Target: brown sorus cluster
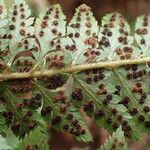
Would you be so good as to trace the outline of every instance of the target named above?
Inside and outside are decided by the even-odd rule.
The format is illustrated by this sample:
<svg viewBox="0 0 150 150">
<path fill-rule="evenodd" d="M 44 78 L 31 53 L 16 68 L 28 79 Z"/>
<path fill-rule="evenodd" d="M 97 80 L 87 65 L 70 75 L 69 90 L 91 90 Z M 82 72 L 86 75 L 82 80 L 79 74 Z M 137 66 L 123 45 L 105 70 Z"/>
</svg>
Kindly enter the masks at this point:
<svg viewBox="0 0 150 150">
<path fill-rule="evenodd" d="M 146 97 L 147 99 L 147 94 L 146 93 L 142 93 L 141 96 L 141 98 L 139 100 L 139 104 L 144 104 Z"/>
<path fill-rule="evenodd" d="M 101 31 L 102 36 L 100 41 L 99 42 L 100 46 L 106 47 L 106 48 L 110 46 L 110 43 L 109 38 L 113 35 L 112 28 L 115 28 L 116 23 L 115 25 L 116 18 L 118 20 L 120 28 L 119 29 L 120 36 L 118 38 L 118 42 L 122 44 L 123 45 L 127 45 L 128 43 L 128 38 L 127 40 L 128 33 L 129 32 L 125 31 L 125 19 L 120 15 L 116 13 L 114 13 L 111 17 L 109 21 L 109 23 L 104 24 L 103 29 L 102 33 Z M 120 55 L 120 53 L 124 53 L 128 50 L 121 50 L 119 49 L 117 50 Z M 126 56 L 123 56 L 129 58 L 129 54 L 128 52 L 128 56 L 126 53 Z M 121 58 L 124 59 L 126 58 Z M 127 51 L 129 52 L 129 50 Z"/>
<path fill-rule="evenodd" d="M 25 108 L 25 105 L 22 103 L 18 103 L 17 105 L 16 103 L 16 108 L 21 110 L 21 109 Z"/>
<path fill-rule="evenodd" d="M 144 29 L 137 29 L 136 32 L 137 34 L 142 35 L 146 35 L 148 32 L 146 28 L 142 28 Z"/>
<path fill-rule="evenodd" d="M 128 122 L 127 124 L 122 124 L 122 130 L 124 131 L 124 135 L 127 137 L 131 137 L 132 130 L 130 126 L 129 124 L 128 126 Z"/>
<path fill-rule="evenodd" d="M 85 38 L 84 44 L 88 46 L 87 47 L 84 51 L 84 56 L 87 57 L 87 62 L 92 62 L 96 57 L 96 56 L 100 55 L 100 52 L 98 50 L 94 50 L 94 48 L 96 48 L 98 41 L 97 43 L 96 33 L 91 31 L 92 23 L 90 16 L 89 18 L 90 14 L 89 12 L 90 8 L 85 5 L 82 5 L 80 8 L 79 12 L 77 14 L 76 19 L 76 23 L 74 23 L 70 24 L 70 27 L 74 28 L 75 32 L 75 33 L 73 32 L 69 33 L 68 36 L 75 41 L 79 39 L 79 38 L 83 36 L 82 35 L 80 30 L 81 24 L 83 25 L 81 21 L 82 21 L 81 18 L 82 20 L 82 15 L 85 15 L 86 13 L 86 18 L 84 26 L 85 26 L 85 34 L 89 37 Z M 72 45 L 66 45 L 66 49 L 71 51 L 75 51 L 77 48 L 74 44 Z"/>
<path fill-rule="evenodd" d="M 97 43 L 97 39 L 95 37 L 91 37 L 85 40 L 85 42 L 86 45 L 89 45 L 93 48 L 95 48 Z"/>
<path fill-rule="evenodd" d="M 112 122 L 112 128 L 116 130 L 119 126 L 119 124 L 114 122 L 113 124 Z"/>
<path fill-rule="evenodd" d="M 143 123 L 145 121 L 145 117 L 143 115 L 139 115 L 138 118 L 139 121 Z"/>
<path fill-rule="evenodd" d="M 32 61 L 26 59 L 24 60 L 18 59 L 16 62 L 17 66 L 25 66 L 23 67 L 28 66 L 32 66 L 33 65 Z"/>
<path fill-rule="evenodd" d="M 61 123 L 62 121 L 62 117 L 59 115 L 58 115 L 54 118 L 53 118 L 51 123 L 53 124 L 51 125 L 57 125 Z"/>
<path fill-rule="evenodd" d="M 67 131 L 69 130 L 70 133 L 76 136 L 84 135 L 86 132 L 86 130 L 81 127 L 80 123 L 76 118 L 75 120 L 73 114 L 69 113 L 68 112 L 67 118 L 70 123 L 71 124 L 65 124 L 63 127 L 64 130 Z"/>
<path fill-rule="evenodd" d="M 50 31 L 52 34 L 58 37 L 62 36 L 62 33 L 57 30 L 57 27 L 59 23 L 59 17 L 60 19 L 59 15 L 60 13 L 58 8 L 55 9 L 55 10 L 51 7 L 49 7 L 49 11 L 48 9 L 44 17 L 43 18 L 42 22 L 41 23 L 41 29 L 39 33 L 39 36 L 42 37 L 43 37 L 45 33 L 44 30 L 44 29 L 49 27 L 50 21 L 49 23 L 49 18 L 53 18 L 54 19 L 51 26 L 52 26 L 52 29 Z M 49 16 L 52 15 L 51 17 Z"/>
<path fill-rule="evenodd" d="M 81 12 L 88 12 L 92 9 L 91 8 L 84 4 L 82 6 L 81 4 L 80 11 Z"/>
<path fill-rule="evenodd" d="M 106 95 L 107 94 L 107 90 L 104 84 L 100 84 L 99 87 L 98 91 L 97 92 L 98 95 Z"/>
<path fill-rule="evenodd" d="M 67 124 L 66 123 L 63 127 L 64 132 L 65 131 L 68 131 L 69 129 L 69 125 Z"/>
<path fill-rule="evenodd" d="M 144 106 L 143 110 L 146 112 L 144 113 L 146 113 L 150 112 L 150 107 L 148 106 Z"/>
<path fill-rule="evenodd" d="M 10 53 L 10 50 L 8 49 L 4 49 L 6 50 L 0 51 L 0 57 L 2 57 L 2 58 L 6 56 Z M 1 68 L 4 69 L 4 65 L 2 64 L 1 63 Z"/>
<path fill-rule="evenodd" d="M 104 116 L 105 115 L 105 111 L 102 109 L 98 109 L 100 110 L 96 111 L 94 115 L 95 119 L 97 119 Z"/>
<path fill-rule="evenodd" d="M 11 125 L 11 129 L 14 131 L 19 131 L 21 127 L 21 123 L 19 122 L 15 122 Z"/>
<path fill-rule="evenodd" d="M 32 130 L 38 125 L 37 121 L 33 120 L 29 122 L 28 125 L 27 125 L 30 130 Z"/>
<path fill-rule="evenodd" d="M 13 112 L 9 111 L 5 111 L 4 113 L 3 111 L 3 115 L 8 123 L 11 123 L 14 115 Z"/>
<path fill-rule="evenodd" d="M 121 49 L 121 48 L 116 49 L 116 53 L 120 56 L 120 59 L 130 59 L 132 56 L 132 51 L 133 51 L 131 47 L 126 46 Z"/>
<path fill-rule="evenodd" d="M 72 97 L 73 99 L 78 101 L 82 101 L 84 96 L 83 97 L 83 92 L 81 88 L 75 88 L 72 93 Z"/>
<path fill-rule="evenodd" d="M 100 81 L 105 78 L 104 72 L 102 67 L 101 69 L 98 69 L 86 70 L 84 73 L 87 75 L 89 76 L 84 80 L 89 84 L 92 84 L 93 81 L 94 83 Z"/>
<path fill-rule="evenodd" d="M 73 118 L 73 114 L 69 113 L 67 116 L 67 118 L 70 122 Z"/>
<path fill-rule="evenodd" d="M 146 127 L 150 127 L 150 121 L 145 121 L 144 123 Z"/>
<path fill-rule="evenodd" d="M 70 133 L 75 136 L 78 136 L 83 135 L 87 132 L 85 131 L 87 130 L 83 129 L 82 128 L 78 121 L 76 120 L 74 121 L 72 121 L 72 123 L 73 127 L 70 129 Z"/>
<path fill-rule="evenodd" d="M 125 96 L 119 103 L 124 105 L 124 106 L 128 108 L 129 106 L 129 102 L 132 100 L 127 96 Z"/>
<path fill-rule="evenodd" d="M 133 88 L 132 92 L 133 91 L 135 93 L 139 93 L 139 94 L 143 93 L 143 91 L 142 84 L 139 82 L 137 82 Z"/>
<path fill-rule="evenodd" d="M 88 102 L 87 104 L 83 105 L 83 108 L 85 112 L 93 112 L 94 111 L 94 107 L 95 105 L 93 101 Z"/>
<path fill-rule="evenodd" d="M 67 111 L 70 106 L 69 101 L 68 103 L 60 104 L 59 109 L 61 113 L 66 113 Z"/>
<path fill-rule="evenodd" d="M 9 29 L 13 31 L 14 29 L 15 31 L 16 27 L 14 23 L 16 22 L 17 15 L 18 16 L 19 16 L 22 21 L 20 24 L 20 32 L 19 30 L 20 35 L 25 36 L 27 36 L 25 35 L 29 33 L 26 33 L 25 28 L 24 29 L 25 25 L 25 24 L 24 20 L 26 16 L 25 15 L 25 11 L 23 3 L 21 4 L 23 5 L 21 5 L 17 6 L 19 5 L 14 5 L 13 11 L 13 15 L 11 19 L 12 21 L 12 23 L 9 27 Z"/>
<path fill-rule="evenodd" d="M 87 51 L 84 53 L 84 56 L 88 57 L 87 58 L 87 62 L 92 62 L 96 57 L 96 56 L 100 55 L 100 52 L 98 51 L 93 50 L 89 48 L 85 50 Z"/>
<path fill-rule="evenodd" d="M 41 106 L 42 102 L 42 95 L 40 94 L 36 94 L 34 98 L 33 96 L 30 101 L 30 107 L 31 107 L 35 109 L 39 108 Z"/>
<path fill-rule="evenodd" d="M 15 79 L 10 81 L 10 87 L 9 87 L 12 92 L 15 93 L 24 93 L 28 92 L 32 90 L 33 84 L 31 80 L 32 79 L 26 78 L 24 79 Z"/>
<path fill-rule="evenodd" d="M 140 78 L 144 77 L 147 73 L 148 72 L 144 69 L 139 69 L 137 64 L 132 64 L 134 65 L 127 65 L 123 68 L 125 68 L 127 72 L 127 76 L 126 76 L 128 80 Z"/>
<path fill-rule="evenodd" d="M 115 95 L 120 95 L 121 90 L 121 86 L 119 85 L 117 85 L 115 86 L 116 90 L 114 92 Z"/>
<path fill-rule="evenodd" d="M 77 49 L 76 45 L 74 44 L 70 45 L 66 45 L 65 48 L 68 50 L 72 51 L 76 51 Z"/>
<path fill-rule="evenodd" d="M 48 61 L 49 69 L 54 68 L 60 68 L 64 67 L 65 63 L 64 65 L 64 56 L 62 55 L 56 55 L 52 57 L 47 57 L 46 59 L 47 63 Z M 57 45 L 56 49 L 60 49 L 62 47 L 59 45 Z"/>
<path fill-rule="evenodd" d="M 56 102 L 66 103 L 67 97 L 67 96 L 64 91 L 60 91 L 58 92 L 57 92 L 56 96 L 53 97 L 54 100 L 56 100 Z"/>
<path fill-rule="evenodd" d="M 138 109 L 137 108 L 133 108 L 129 110 L 129 112 L 132 116 L 138 113 Z"/>
<path fill-rule="evenodd" d="M 111 111 L 112 114 L 115 115 L 118 113 L 118 112 L 116 108 L 112 108 Z"/>
<path fill-rule="evenodd" d="M 51 113 L 52 109 L 51 106 L 47 106 L 47 107 L 42 108 L 41 113 L 42 116 L 45 116 Z"/>
<path fill-rule="evenodd" d="M 54 75 L 50 77 L 45 80 L 46 87 L 49 89 L 55 89 L 59 87 L 62 87 L 65 83 L 64 78 L 63 80 L 63 76 L 62 76 L 58 74 L 59 75 Z"/>
<path fill-rule="evenodd" d="M 99 43 L 100 47 L 101 46 L 107 47 L 106 48 L 110 46 L 110 42 L 108 40 L 105 36 L 102 36 L 101 41 Z"/>
<path fill-rule="evenodd" d="M 143 27 L 147 27 L 149 22 L 148 23 L 148 18 L 146 14 L 143 19 L 143 24 L 142 22 L 143 28 L 144 29 L 137 29 L 136 33 L 142 35 L 144 35 L 148 33 L 147 29 Z M 145 40 L 143 38 L 140 40 L 140 44 L 143 44 L 141 45 L 145 44 Z"/>
<path fill-rule="evenodd" d="M 105 98 L 104 98 L 102 102 L 104 106 L 107 106 L 109 104 L 113 97 L 112 94 L 107 94 Z"/>
</svg>

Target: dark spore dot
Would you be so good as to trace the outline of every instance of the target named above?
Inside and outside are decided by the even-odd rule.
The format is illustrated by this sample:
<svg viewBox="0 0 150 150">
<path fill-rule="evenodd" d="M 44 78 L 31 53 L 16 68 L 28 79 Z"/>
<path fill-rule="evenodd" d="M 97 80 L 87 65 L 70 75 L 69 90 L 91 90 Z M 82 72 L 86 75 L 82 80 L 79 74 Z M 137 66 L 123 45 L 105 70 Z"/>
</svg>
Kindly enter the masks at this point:
<svg viewBox="0 0 150 150">
<path fill-rule="evenodd" d="M 112 100 L 113 96 L 110 94 L 109 94 L 105 97 L 109 100 Z"/>
<path fill-rule="evenodd" d="M 110 124 L 111 122 L 112 124 L 112 118 L 109 118 L 105 121 Z"/>
<path fill-rule="evenodd" d="M 73 116 L 70 112 L 67 116 L 68 121 L 69 120 L 72 120 L 73 118 Z"/>
<path fill-rule="evenodd" d="M 56 125 L 60 123 L 61 123 L 62 119 L 61 116 L 57 115 L 59 116 L 56 116 L 56 117 L 52 119 L 52 125 Z"/>
<path fill-rule="evenodd" d="M 63 126 L 63 130 L 68 131 L 69 130 L 69 126 L 70 125 L 66 124 Z"/>
<path fill-rule="evenodd" d="M 9 28 L 10 30 L 14 30 L 15 28 L 15 26 L 14 25 L 10 25 Z"/>
<path fill-rule="evenodd" d="M 143 39 L 141 39 L 140 42 L 141 45 L 145 44 L 145 40 Z"/>
<path fill-rule="evenodd" d="M 144 112 L 148 113 L 149 111 L 150 113 L 150 107 L 148 106 L 144 106 L 144 110 L 143 108 Z"/>
<path fill-rule="evenodd" d="M 78 88 L 77 88 L 73 90 L 72 97 L 73 98 L 80 101 L 83 100 L 83 94 L 82 89 Z"/>
<path fill-rule="evenodd" d="M 86 82 L 89 84 L 93 83 L 92 82 L 92 78 L 90 77 L 88 78 L 86 78 Z"/>
<path fill-rule="evenodd" d="M 120 126 L 116 123 L 112 123 L 112 128 L 114 129 L 116 129 Z"/>
<path fill-rule="evenodd" d="M 142 122 L 146 121 L 145 120 L 145 117 L 143 115 L 139 115 L 138 120 Z"/>
<path fill-rule="evenodd" d="M 144 123 L 146 127 L 150 127 L 150 121 L 145 121 Z"/>
</svg>

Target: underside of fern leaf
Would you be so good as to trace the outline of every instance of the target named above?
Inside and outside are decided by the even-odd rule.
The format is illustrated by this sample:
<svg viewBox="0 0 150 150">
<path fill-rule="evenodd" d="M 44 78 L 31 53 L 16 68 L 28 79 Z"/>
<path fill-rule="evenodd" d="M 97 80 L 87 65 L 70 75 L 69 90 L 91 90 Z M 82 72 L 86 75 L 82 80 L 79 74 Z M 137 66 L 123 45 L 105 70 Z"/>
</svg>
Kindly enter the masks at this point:
<svg viewBox="0 0 150 150">
<path fill-rule="evenodd" d="M 118 128 L 116 131 L 116 132 L 113 133 L 111 137 L 109 137 L 109 138 L 100 149 L 101 150 L 116 149 L 127 150 L 127 144 L 124 136 L 124 132 L 120 129 L 122 128 Z"/>
<path fill-rule="evenodd" d="M 104 128 L 111 133 L 118 129 L 123 131 L 126 138 L 134 140 L 141 139 L 141 134 L 150 132 L 150 87 L 149 77 L 150 49 L 150 16 L 147 15 L 138 17 L 135 26 L 134 35 L 131 35 L 131 30 L 129 25 L 121 14 L 117 13 L 108 14 L 103 17 L 100 27 L 94 17 L 90 7 L 84 4 L 77 8 L 75 13 L 71 21 L 67 23 L 66 18 L 58 4 L 51 6 L 39 15 L 37 19 L 31 17 L 31 12 L 24 0 L 16 0 L 13 6 L 7 11 L 3 0 L 0 0 L 0 118 L 1 122 L 0 129 L 0 133 L 5 137 L 7 132 L 7 128 L 11 128 L 15 135 L 23 138 L 30 133 L 31 130 L 36 133 L 35 129 L 42 124 L 47 124 L 62 132 L 67 132 L 76 137 L 79 141 L 88 142 L 92 141 L 92 137 L 84 119 L 84 113 L 96 121 L 97 125 Z"/>
</svg>

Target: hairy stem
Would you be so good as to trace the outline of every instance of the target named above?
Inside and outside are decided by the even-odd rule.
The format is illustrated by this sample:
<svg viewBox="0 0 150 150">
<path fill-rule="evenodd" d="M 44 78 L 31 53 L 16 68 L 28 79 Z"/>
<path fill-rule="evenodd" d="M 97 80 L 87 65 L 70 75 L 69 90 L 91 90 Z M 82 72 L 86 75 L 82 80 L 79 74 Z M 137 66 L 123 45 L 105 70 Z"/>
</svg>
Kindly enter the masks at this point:
<svg viewBox="0 0 150 150">
<path fill-rule="evenodd" d="M 50 76 L 55 74 L 64 73 L 68 73 L 79 72 L 83 70 L 85 70 L 97 68 L 105 68 L 103 67 L 114 68 L 119 67 L 124 65 L 135 64 L 141 64 L 150 63 L 150 57 L 145 57 L 147 58 L 134 59 L 130 60 L 126 60 L 110 61 L 106 61 L 102 62 L 94 63 L 79 65 L 71 66 L 61 69 L 55 69 L 38 71 L 34 71 L 23 73 L 16 73 L 0 74 L 0 80 L 19 79 L 17 78 L 37 78 L 43 76 Z"/>
</svg>

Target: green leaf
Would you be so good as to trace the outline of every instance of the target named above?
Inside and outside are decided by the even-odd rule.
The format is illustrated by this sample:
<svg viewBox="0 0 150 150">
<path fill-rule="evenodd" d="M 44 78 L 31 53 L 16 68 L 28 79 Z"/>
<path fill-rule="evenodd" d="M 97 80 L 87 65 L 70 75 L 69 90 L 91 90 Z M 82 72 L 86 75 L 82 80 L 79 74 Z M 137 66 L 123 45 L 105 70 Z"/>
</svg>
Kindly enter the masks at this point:
<svg viewBox="0 0 150 150">
<path fill-rule="evenodd" d="M 101 55 L 98 59 L 99 61 L 102 60 L 110 60 L 127 59 L 135 58 L 139 57 L 141 51 L 137 48 L 132 46 L 134 38 L 130 35 L 130 27 L 128 23 L 127 23 L 125 19 L 121 14 L 117 13 L 112 13 L 104 16 L 102 20 L 102 26 L 100 27 L 100 31 L 98 36 L 99 40 L 99 43 L 103 50 L 101 51 Z"/>
<path fill-rule="evenodd" d="M 113 149 L 117 150 L 121 149 L 122 150 L 127 150 L 128 148 L 127 149 L 127 144 L 126 140 L 124 136 L 124 132 L 120 129 L 122 128 L 120 127 L 116 130 L 117 131 L 113 133 L 111 137 L 108 138 L 110 139 L 107 139 L 103 146 L 99 149 L 102 150 L 109 150 Z"/>
<path fill-rule="evenodd" d="M 23 140 L 22 139 L 16 147 L 15 150 L 19 150 L 23 149 L 21 150 L 28 148 L 33 148 L 41 150 L 47 150 L 49 149 L 48 142 L 48 137 L 47 132 L 48 132 L 46 128 L 47 127 L 41 126 L 42 127 L 38 127 L 27 135 L 26 136 Z"/>
<path fill-rule="evenodd" d="M 7 50 L 8 52 L 8 47 L 7 49 L 8 45 L 8 39 L 3 38 L 5 34 L 6 34 L 8 29 L 7 30 L 8 21 L 7 12 L 4 0 L 0 0 L 0 51 L 6 52 Z M 0 56 L 1 60 L 5 55 L 3 54 L 1 54 Z"/>
<path fill-rule="evenodd" d="M 100 53 L 98 47 L 98 42 L 97 38 L 98 30 L 98 24 L 91 11 L 91 8 L 86 5 L 87 4 L 83 4 L 77 8 L 75 13 L 67 28 L 67 33 L 70 38 L 72 41 L 73 42 L 65 46 L 69 47 L 68 48 L 68 50 L 72 51 L 72 54 L 73 60 L 72 64 L 82 64 L 86 63 L 93 62 L 96 60 L 97 55 L 101 54 Z M 68 43 L 70 42 L 68 39 Z"/>
<path fill-rule="evenodd" d="M 46 10 L 40 14 L 39 18 L 36 20 L 35 29 L 36 35 L 39 41 L 41 50 L 39 54 L 40 55 L 36 57 L 38 58 L 39 57 L 41 58 L 49 52 L 53 50 L 56 50 L 59 44 L 59 42 L 57 42 L 57 40 L 59 41 L 61 37 L 65 36 L 66 34 L 66 18 L 62 11 L 62 10 L 59 4 L 57 4 L 52 6 L 51 6 Z M 56 39 L 56 42 L 57 43 L 52 42 Z M 58 48 L 61 49 L 61 48 L 62 47 Z"/>
<path fill-rule="evenodd" d="M 35 41 L 32 36 L 33 36 L 34 32 L 34 25 L 33 27 L 34 22 L 34 18 L 29 16 L 31 16 L 31 11 L 28 7 L 28 6 L 25 1 L 26 0 L 20 0 L 22 1 L 15 0 L 15 1 L 14 5 L 10 8 L 9 13 L 9 35 L 11 35 L 10 41 L 9 42 L 10 52 L 6 60 L 7 63 L 8 61 L 8 65 L 11 65 L 13 63 L 14 59 L 17 59 L 19 55 L 21 55 L 22 54 L 16 55 L 20 52 L 26 51 L 34 48 L 35 42 Z M 31 54 L 30 58 L 32 56 Z"/>
<path fill-rule="evenodd" d="M 135 25 L 135 36 L 134 34 L 135 40 L 136 40 L 138 45 L 142 51 L 142 55 L 145 56 L 150 55 L 149 51 L 150 47 L 149 41 L 150 35 L 149 27 L 150 25 L 150 15 L 144 15 L 137 17 L 137 19 Z"/>
<path fill-rule="evenodd" d="M 79 110 L 74 107 L 70 100 L 71 99 L 70 94 L 71 92 L 69 88 L 67 91 L 63 91 L 66 89 L 67 85 L 66 85 L 58 90 L 51 91 L 38 84 L 38 86 L 37 84 L 39 90 L 43 96 L 43 106 L 41 112 L 41 114 L 43 117 L 47 122 L 48 123 L 50 122 L 52 126 L 53 127 L 58 130 L 62 132 L 69 132 L 77 138 L 77 140 L 85 142 L 89 142 L 92 141 L 92 137 L 87 126 L 85 121 L 84 120 L 82 115 L 79 111 Z M 69 120 L 69 117 L 68 116 L 72 116 Z M 50 110 L 50 111 L 47 110 L 51 109 Z"/>
<path fill-rule="evenodd" d="M 11 148 L 8 144 L 5 138 L 3 138 L 0 134 L 0 150 L 10 150 Z"/>
<path fill-rule="evenodd" d="M 41 14 L 37 20 L 31 17 L 31 13 L 25 0 L 15 0 L 14 4 L 7 13 L 4 1 L 0 0 L 0 70 L 0 134 L 6 136 L 7 134 L 6 130 L 10 127 L 14 134 L 23 140 L 27 138 L 33 135 L 37 135 L 45 121 L 58 131 L 70 133 L 80 141 L 87 142 L 92 141 L 92 137 L 84 119 L 84 112 L 97 123 L 97 125 L 106 129 L 111 133 L 115 131 L 120 126 L 126 138 L 133 140 L 141 140 L 141 135 L 150 132 L 150 102 L 149 73 L 150 75 L 149 30 L 149 15 L 143 16 L 137 18 L 134 36 L 131 36 L 131 30 L 129 25 L 123 16 L 118 13 L 113 13 L 105 15 L 102 20 L 102 24 L 99 28 L 98 23 L 94 17 L 90 7 L 84 4 L 78 7 L 72 19 L 67 26 L 66 18 L 58 4 L 51 6 Z M 47 149 L 45 144 L 41 149 Z"/>
</svg>

